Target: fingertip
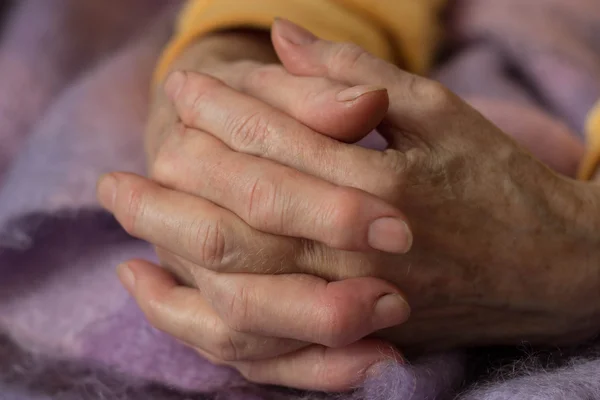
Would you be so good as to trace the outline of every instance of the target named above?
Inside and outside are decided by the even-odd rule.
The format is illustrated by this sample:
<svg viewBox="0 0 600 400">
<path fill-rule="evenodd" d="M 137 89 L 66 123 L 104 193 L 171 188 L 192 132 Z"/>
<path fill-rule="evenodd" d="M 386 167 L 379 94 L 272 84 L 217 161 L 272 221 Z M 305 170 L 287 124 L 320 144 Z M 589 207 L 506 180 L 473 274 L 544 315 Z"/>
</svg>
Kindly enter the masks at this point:
<svg viewBox="0 0 600 400">
<path fill-rule="evenodd" d="M 273 24 L 273 34 L 280 38 L 282 41 L 298 46 L 304 46 L 309 45 L 318 40 L 318 37 L 311 33 L 311 32 L 287 19 L 279 17 L 276 17 Z"/>
<path fill-rule="evenodd" d="M 340 345 L 346 345 L 360 339 L 377 331 L 399 325 L 405 322 L 409 319 L 411 311 L 410 305 L 404 295 L 398 288 L 384 280 L 371 277 L 362 277 L 333 282 L 328 284 L 326 301 L 338 307 L 336 313 L 343 319 L 337 322 L 344 326 L 344 330 L 351 333 L 346 336 Z"/>
<path fill-rule="evenodd" d="M 96 192 L 98 200 L 102 206 L 108 210 L 113 210 L 117 192 L 117 187 L 118 183 L 116 175 L 113 173 L 109 173 L 103 175 L 98 179 L 96 187 Z"/>
<path fill-rule="evenodd" d="M 400 218 L 394 217 L 384 217 L 376 220 L 371 223 L 368 229 L 368 243 L 373 249 L 389 253 L 402 254 L 409 252 L 412 247 L 413 241 L 413 236 L 412 231 L 407 222 Z"/>
<path fill-rule="evenodd" d="M 187 77 L 186 73 L 182 71 L 173 71 L 167 78 L 164 85 L 164 89 L 165 93 L 169 99 L 174 100 L 178 95 L 185 84 Z"/>
<path fill-rule="evenodd" d="M 286 34 L 288 26 L 298 26 L 287 20 L 282 18 L 275 18 L 271 32 L 271 39 L 275 50 L 280 60 L 287 70 L 297 75 L 303 75 L 324 76 L 326 71 L 318 62 L 314 62 L 306 51 L 310 46 L 305 46 L 297 45 L 287 38 Z"/>
<path fill-rule="evenodd" d="M 136 285 L 147 288 L 148 287 L 159 287 L 163 289 L 178 285 L 175 279 L 170 273 L 160 266 L 154 264 L 144 260 L 140 260 L 134 259 L 122 264 L 118 268 L 118 272 L 123 271 L 123 272 L 128 271 L 131 275 Z"/>
<path fill-rule="evenodd" d="M 178 286 L 173 276 L 161 267 L 144 260 L 131 260 L 126 263 L 126 266 L 120 266 L 118 270 L 119 278 L 151 324 L 157 328 L 163 330 L 166 323 L 173 314 L 168 311 L 173 309 L 173 300 Z M 129 287 L 129 272 L 133 278 L 134 284 Z"/>
<path fill-rule="evenodd" d="M 400 293 L 390 293 L 383 296 L 378 299 L 373 310 L 372 325 L 375 331 L 388 328 L 399 325 L 407 321 L 410 317 L 411 309 L 405 298 Z"/>
<path fill-rule="evenodd" d="M 129 267 L 128 263 L 122 263 L 117 266 L 117 274 L 119 279 L 121 283 L 127 291 L 132 295 L 135 290 L 135 276 Z"/>
</svg>

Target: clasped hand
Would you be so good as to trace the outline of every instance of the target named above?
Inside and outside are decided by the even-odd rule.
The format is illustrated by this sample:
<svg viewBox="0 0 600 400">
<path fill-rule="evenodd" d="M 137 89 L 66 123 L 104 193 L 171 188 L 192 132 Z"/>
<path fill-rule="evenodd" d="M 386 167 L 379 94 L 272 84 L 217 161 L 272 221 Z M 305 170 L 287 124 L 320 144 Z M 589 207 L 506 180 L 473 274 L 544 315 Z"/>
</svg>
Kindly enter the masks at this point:
<svg viewBox="0 0 600 400">
<path fill-rule="evenodd" d="M 389 343 L 418 351 L 469 345 L 518 342 L 555 343 L 589 335 L 596 327 L 589 324 L 596 307 L 587 300 L 598 283 L 586 257 L 591 243 L 581 239 L 590 229 L 578 213 L 589 192 L 550 171 L 488 121 L 438 83 L 409 74 L 351 45 L 325 42 L 285 20 L 274 26 L 273 43 L 283 66 L 263 65 L 251 62 L 231 63 L 203 73 L 177 72 L 170 76 L 164 88 L 174 108 L 171 114 L 165 106 L 150 124 L 154 136 L 149 147 L 150 179 L 123 173 L 107 174 L 98 185 L 99 199 L 130 234 L 155 244 L 164 269 L 138 259 L 119 268 L 119 276 L 154 326 L 176 336 L 214 362 L 232 365 L 252 381 L 323 390 L 345 390 L 357 384 L 386 360 L 402 358 Z M 390 145 L 384 152 L 353 145 L 376 127 Z"/>
</svg>

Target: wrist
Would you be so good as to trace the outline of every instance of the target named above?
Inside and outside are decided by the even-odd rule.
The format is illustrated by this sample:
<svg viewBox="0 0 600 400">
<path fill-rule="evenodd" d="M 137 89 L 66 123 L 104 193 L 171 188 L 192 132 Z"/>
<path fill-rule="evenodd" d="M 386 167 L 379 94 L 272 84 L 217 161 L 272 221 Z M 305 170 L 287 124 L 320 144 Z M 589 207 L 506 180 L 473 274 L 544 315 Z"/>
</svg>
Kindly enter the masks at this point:
<svg viewBox="0 0 600 400">
<path fill-rule="evenodd" d="M 491 260 L 496 260 L 494 267 L 505 271 L 498 278 L 495 286 L 499 288 L 498 298 L 508 299 L 512 312 L 505 325 L 497 328 L 500 339 L 526 340 L 537 345 L 554 345 L 575 343 L 589 338 L 600 332 L 600 212 L 600 187 L 562 177 L 554 173 L 539 163 L 534 163 L 528 158 L 518 158 L 509 167 L 512 185 L 518 189 L 511 195 L 511 218 L 508 222 L 507 236 L 498 236 L 499 243 L 505 243 L 507 250 L 491 256 Z"/>
<path fill-rule="evenodd" d="M 558 317 L 567 321 L 562 338 L 565 342 L 576 342 L 600 333 L 600 186 L 584 182 L 572 180 L 556 176 L 557 182 L 551 195 L 551 204 L 556 216 L 557 232 L 562 231 L 562 241 L 556 250 L 550 252 L 550 258 L 546 258 L 547 265 L 552 265 L 553 276 L 550 285 L 558 295 L 553 305 L 558 312 Z"/>
</svg>

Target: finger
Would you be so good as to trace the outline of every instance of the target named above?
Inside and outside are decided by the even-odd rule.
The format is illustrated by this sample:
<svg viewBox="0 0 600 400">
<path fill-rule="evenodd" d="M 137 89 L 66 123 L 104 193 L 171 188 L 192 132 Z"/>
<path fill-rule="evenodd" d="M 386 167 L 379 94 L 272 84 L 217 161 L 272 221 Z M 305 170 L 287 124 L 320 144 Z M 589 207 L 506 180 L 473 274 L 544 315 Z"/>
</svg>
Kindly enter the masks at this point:
<svg viewBox="0 0 600 400">
<path fill-rule="evenodd" d="M 132 295 L 150 322 L 154 327 L 171 335 L 191 346 L 199 348 L 216 359 L 228 361 L 254 360 L 274 357 L 300 349 L 308 345 L 295 340 L 263 337 L 234 331 L 227 326 L 214 311 L 198 290 L 178 285 L 172 276 L 159 266 L 140 260 L 134 260 L 118 267 L 119 277 L 125 287 Z"/>
<path fill-rule="evenodd" d="M 221 79 L 233 88 L 264 102 L 284 112 L 308 127 L 332 138 L 346 142 L 355 142 L 363 138 L 379 124 L 387 112 L 388 100 L 385 88 L 373 85 L 349 86 L 329 79 L 317 77 L 300 77 L 292 75 L 279 65 L 270 65 L 266 66 L 250 62 L 237 64 L 233 71 L 224 69 L 211 71 L 211 75 Z"/>
<path fill-rule="evenodd" d="M 368 53 L 357 46 L 348 43 L 332 42 L 322 40 L 307 30 L 286 19 L 278 19 L 273 25 L 272 38 L 275 48 L 285 68 L 292 73 L 301 76 L 326 77 L 342 82 L 355 84 L 371 82 L 376 82 L 381 84 L 385 87 L 392 82 L 396 85 L 403 85 L 404 89 L 409 89 L 416 76 L 404 71 L 396 72 L 398 68 Z"/>
<path fill-rule="evenodd" d="M 236 266 L 242 265 L 249 270 L 260 267 L 250 262 L 264 264 L 266 259 L 279 260 L 281 265 L 287 265 L 282 258 L 296 251 L 293 243 L 288 239 L 262 233 L 251 228 L 230 211 L 221 208 L 206 200 L 183 193 L 163 188 L 152 181 L 132 174 L 114 173 L 101 178 L 98 185 L 98 196 L 101 204 L 111 212 L 129 234 L 171 251 L 201 266 L 216 270 L 232 269 Z"/>
<path fill-rule="evenodd" d="M 275 358 L 252 362 L 231 363 L 244 377 L 253 382 L 265 384 L 281 385 L 300 389 L 333 392 L 340 392 L 354 389 L 364 382 L 366 378 L 376 375 L 387 366 L 401 361 L 401 356 L 389 345 L 383 342 L 375 340 L 363 340 L 342 348 L 336 349 L 314 345 L 293 353 L 288 354 Z"/>
<path fill-rule="evenodd" d="M 410 312 L 408 304 L 397 288 L 383 280 L 372 278 L 357 278 L 329 283 L 322 279 L 308 275 L 276 275 L 218 274 L 202 269 L 198 280 L 199 288 L 223 320 L 234 330 L 269 337 L 283 337 L 333 347 L 345 346 L 379 330 L 401 324 L 408 319 Z"/>
<path fill-rule="evenodd" d="M 321 40 L 308 31 L 289 21 L 280 19 L 274 23 L 272 37 L 274 46 L 283 64 L 291 73 L 302 76 L 327 77 L 351 85 L 380 85 L 388 88 L 390 99 L 390 118 L 397 126 L 417 131 L 431 122 L 431 113 L 447 106 L 455 97 L 440 84 L 404 71 L 396 66 L 374 56 L 357 46 L 346 43 L 337 43 Z"/>
<path fill-rule="evenodd" d="M 315 240 L 334 248 L 355 251 L 369 251 L 374 249 L 396 253 L 405 253 L 411 246 L 410 232 L 402 214 L 396 209 L 377 197 L 354 189 L 340 187 L 312 176 L 264 159 L 233 151 L 215 137 L 195 130 L 182 128 L 185 133 L 171 135 L 165 143 L 155 162 L 151 175 L 153 179 L 168 187 L 202 197 L 224 208 L 232 211 L 252 227 L 267 233 Z"/>
<path fill-rule="evenodd" d="M 204 271 L 205 279 L 199 290 L 178 286 L 172 276 L 159 267 L 144 261 L 131 261 L 118 267 L 119 275 L 124 285 L 136 299 L 152 325 L 194 346 L 199 347 L 220 359 L 228 361 L 245 359 L 291 351 L 303 347 L 298 341 L 322 344 L 332 347 L 342 347 L 354 342 L 375 331 L 396 325 L 408 318 L 408 306 L 398 292 L 385 293 L 395 289 L 384 281 L 368 278 L 353 279 L 329 284 L 312 276 L 268 276 L 233 274 L 218 274 Z M 266 338 L 274 337 L 294 339 L 269 342 Z"/>
<path fill-rule="evenodd" d="M 403 170 L 404 158 L 396 152 L 381 152 L 339 142 L 309 129 L 304 125 L 258 100 L 238 93 L 217 80 L 208 76 L 188 72 L 171 74 L 165 85 L 165 89 L 175 104 L 181 119 L 188 126 L 195 127 L 216 136 L 234 150 L 269 159 L 341 186 L 358 188 L 380 197 L 381 188 L 397 184 L 397 180 L 386 180 L 389 170 Z M 374 175 L 382 179 L 373 180 Z"/>
</svg>

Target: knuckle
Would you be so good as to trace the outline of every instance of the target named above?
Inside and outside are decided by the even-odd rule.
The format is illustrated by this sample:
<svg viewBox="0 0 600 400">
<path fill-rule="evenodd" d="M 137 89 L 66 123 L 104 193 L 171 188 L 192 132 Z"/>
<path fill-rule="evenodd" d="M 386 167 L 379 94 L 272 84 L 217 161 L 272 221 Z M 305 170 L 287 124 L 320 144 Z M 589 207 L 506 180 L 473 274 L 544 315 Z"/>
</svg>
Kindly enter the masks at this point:
<svg viewBox="0 0 600 400">
<path fill-rule="evenodd" d="M 352 330 L 348 312 L 346 312 L 347 308 L 338 302 L 334 300 L 322 314 L 321 325 L 321 339 L 320 343 L 327 347 L 336 348 L 342 347 L 347 345 L 351 342 L 349 339 L 349 335 Z"/>
<path fill-rule="evenodd" d="M 260 149 L 266 134 L 269 128 L 268 117 L 257 111 L 249 113 L 243 116 L 235 117 L 233 116 L 227 119 L 225 123 L 225 129 L 230 135 L 231 144 L 234 149 L 239 151 Z"/>
<path fill-rule="evenodd" d="M 211 101 L 211 97 L 214 97 L 214 92 L 221 87 L 220 83 L 215 79 L 205 75 L 196 75 L 190 76 L 188 73 L 188 79 L 174 101 L 179 105 L 179 115 L 182 120 L 191 123 L 202 118 L 202 111 L 204 108 L 204 104 Z"/>
<path fill-rule="evenodd" d="M 343 44 L 336 45 L 331 56 L 331 68 L 333 68 L 335 72 L 341 72 L 341 69 L 351 70 L 361 65 L 364 59 L 370 57 L 370 54 L 365 50 L 359 46 L 351 43 L 341 43 Z"/>
<path fill-rule="evenodd" d="M 190 249 L 198 249 L 196 256 L 198 261 L 202 266 L 212 270 L 217 269 L 223 265 L 227 251 L 227 243 L 224 231 L 224 225 L 222 221 L 218 219 L 212 220 L 203 218 L 201 219 L 194 219 L 189 227 L 189 231 L 181 232 L 182 239 L 188 238 L 191 240 Z M 187 234 L 191 231 L 191 235 Z"/>
<path fill-rule="evenodd" d="M 443 85 L 435 81 L 414 77 L 411 87 L 411 91 L 418 101 L 424 104 L 427 113 L 431 113 L 438 114 L 451 111 L 456 103 L 456 96 L 448 89 Z"/>
</svg>

